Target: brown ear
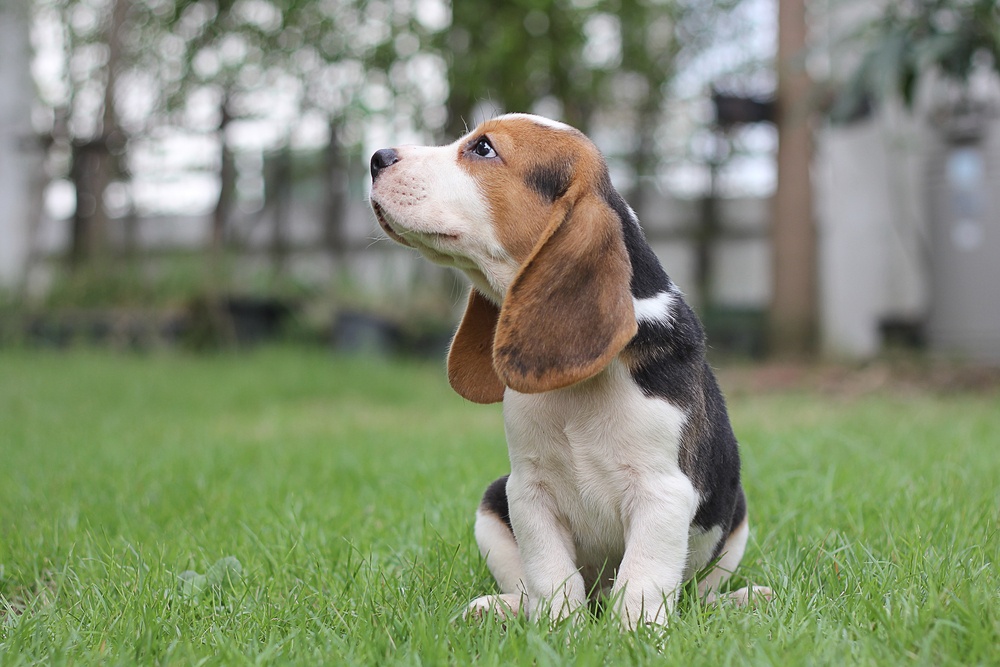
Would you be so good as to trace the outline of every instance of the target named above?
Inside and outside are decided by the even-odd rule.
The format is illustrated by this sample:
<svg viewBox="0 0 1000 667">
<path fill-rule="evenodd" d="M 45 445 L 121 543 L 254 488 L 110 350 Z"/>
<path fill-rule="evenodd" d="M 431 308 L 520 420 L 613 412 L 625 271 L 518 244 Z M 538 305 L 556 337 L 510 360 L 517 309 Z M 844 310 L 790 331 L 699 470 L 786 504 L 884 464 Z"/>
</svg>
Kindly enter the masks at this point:
<svg viewBox="0 0 1000 667">
<path fill-rule="evenodd" d="M 471 401 L 478 403 L 494 403 L 502 401 L 505 388 L 493 367 L 492 350 L 499 313 L 499 308 L 472 287 L 464 316 L 450 346 L 448 358 L 448 374 L 451 385 L 458 394 Z"/>
<path fill-rule="evenodd" d="M 588 188 L 576 195 L 571 189 L 563 198 L 565 205 L 558 207 L 545 233 L 523 265 L 507 293 L 496 329 L 493 363 L 501 382 L 522 393 L 537 393 L 565 387 L 593 376 L 602 370 L 635 335 L 637 328 L 630 288 L 631 270 L 619 218 L 605 201 Z"/>
</svg>

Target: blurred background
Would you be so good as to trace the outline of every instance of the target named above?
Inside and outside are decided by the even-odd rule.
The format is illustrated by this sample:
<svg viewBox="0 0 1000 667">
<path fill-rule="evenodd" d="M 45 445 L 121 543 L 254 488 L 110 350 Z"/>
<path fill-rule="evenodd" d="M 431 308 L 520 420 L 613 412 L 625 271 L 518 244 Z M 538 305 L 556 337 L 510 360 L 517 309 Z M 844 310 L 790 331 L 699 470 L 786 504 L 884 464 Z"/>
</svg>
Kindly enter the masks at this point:
<svg viewBox="0 0 1000 667">
<path fill-rule="evenodd" d="M 1000 15 L 996 0 L 520 0 L 501 2 L 428 0 L 0 0 L 0 342 L 58 346 L 87 341 L 132 349 L 160 346 L 225 347 L 287 337 L 349 350 L 441 354 L 464 301 L 463 279 L 382 238 L 367 207 L 368 157 L 378 148 L 401 143 L 448 143 L 481 120 L 506 111 L 529 111 L 574 124 L 592 137 L 608 158 L 614 183 L 637 210 L 654 250 L 704 318 L 714 350 L 744 356 L 786 355 L 864 360 L 901 348 L 995 364 L 1000 362 Z"/>
</svg>

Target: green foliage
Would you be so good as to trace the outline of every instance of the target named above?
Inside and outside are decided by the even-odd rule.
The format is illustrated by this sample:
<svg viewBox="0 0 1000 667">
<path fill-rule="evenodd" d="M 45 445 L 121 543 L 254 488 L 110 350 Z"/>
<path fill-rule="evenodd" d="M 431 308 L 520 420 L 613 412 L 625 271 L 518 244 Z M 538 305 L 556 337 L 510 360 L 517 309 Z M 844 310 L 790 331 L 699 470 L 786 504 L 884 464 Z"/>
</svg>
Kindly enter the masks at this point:
<svg viewBox="0 0 1000 667">
<path fill-rule="evenodd" d="M 149 309 L 179 307 L 208 296 L 206 272 L 208 268 L 204 257 L 196 254 L 177 253 L 158 257 L 143 263 L 116 259 L 71 271 L 65 270 L 56 274 L 53 284 L 36 306 L 44 309 L 145 308 Z M 317 297 L 317 289 L 284 273 L 279 274 L 266 270 L 236 273 L 229 258 L 223 258 L 219 272 L 220 282 L 215 286 L 222 296 L 246 296 L 269 297 L 294 301 Z M 20 303 L 16 306 L 23 309 L 26 304 Z"/>
<path fill-rule="evenodd" d="M 195 256 L 179 257 L 163 260 L 160 271 L 143 271 L 134 264 L 106 262 L 80 268 L 74 272 L 60 272 L 40 305 L 46 308 L 78 308 L 141 307 L 148 308 L 178 306 L 203 293 L 205 284 L 203 259 Z"/>
<path fill-rule="evenodd" d="M 466 117 L 478 101 L 489 100 L 510 111 L 530 111 L 537 100 L 549 95 L 568 105 L 568 120 L 580 125 L 587 112 L 574 108 L 594 92 L 595 80 L 601 74 L 586 67 L 580 57 L 585 44 L 584 27 L 588 13 L 574 8 L 570 2 L 555 0 L 536 2 L 485 3 L 453 3 L 451 28 L 438 36 L 438 47 L 446 58 L 451 93 L 449 101 L 450 113 L 449 134 L 462 134 L 466 121 L 471 127 L 476 121 Z M 592 99 L 585 102 L 590 106 L 597 102 Z"/>
<path fill-rule="evenodd" d="M 228 118 L 256 118 L 271 111 L 277 94 L 285 104 L 291 102 L 299 115 L 318 114 L 333 125 L 355 125 L 373 114 L 388 112 L 385 99 L 372 106 L 371 87 L 382 86 L 389 96 L 420 96 L 421 82 L 405 77 L 388 77 L 388 68 L 398 59 L 393 45 L 396 34 L 412 16 L 404 16 L 405 21 L 390 20 L 391 5 L 379 0 L 336 0 L 328 3 L 309 0 L 157 0 L 148 2 L 130 2 L 119 37 L 120 58 L 116 65 L 118 78 L 145 93 L 143 103 L 118 107 L 122 130 L 129 136 L 147 135 L 165 124 L 205 131 L 191 115 L 192 107 L 213 100 Z M 47 21 L 60 23 L 65 75 L 60 86 L 41 90 L 43 102 L 66 112 L 72 133 L 91 128 L 95 122 L 92 101 L 79 98 L 107 84 L 106 63 L 93 54 L 107 48 L 110 17 L 115 2 L 93 2 L 89 0 L 36 0 L 36 15 Z M 347 142 L 360 140 L 355 126 Z"/>
<path fill-rule="evenodd" d="M 584 617 L 579 625 L 546 629 L 525 621 L 466 623 L 459 617 L 467 601 L 494 588 L 472 538 L 473 512 L 484 486 L 508 469 L 499 407 L 471 405 L 450 392 L 441 366 L 335 358 L 316 350 L 282 349 L 217 356 L 2 353 L 0 364 L 0 664 L 28 664 L 635 664 L 985 665 L 994 663 L 1000 632 L 996 479 L 1000 478 L 1000 460 L 990 447 L 1000 439 L 1000 395 L 988 394 L 872 393 L 856 396 L 756 392 L 729 396 L 733 423 L 742 442 L 753 535 L 736 585 L 749 580 L 773 586 L 777 599 L 759 608 L 706 607 L 686 595 L 668 631 L 623 634 L 605 618 Z M 205 568 L 227 557 L 238 558 L 243 574 L 235 585 L 189 600 L 178 596 L 178 573 Z"/>
<path fill-rule="evenodd" d="M 908 0 L 903 2 L 889 2 L 881 15 L 863 26 L 842 48 L 861 51 L 861 61 L 836 99 L 830 115 L 836 120 L 850 119 L 870 98 L 878 101 L 890 96 L 898 96 L 908 108 L 913 106 L 918 82 L 922 74 L 936 70 L 949 79 L 964 83 L 978 64 L 988 66 L 1000 73 L 1000 5 L 994 0 Z"/>
<path fill-rule="evenodd" d="M 668 0 L 660 2 L 629 1 L 580 3 L 567 0 L 523 0 L 505 3 L 453 3 L 451 28 L 437 35 L 432 43 L 447 62 L 450 92 L 448 132 L 453 136 L 462 133 L 476 102 L 490 102 L 508 111 L 531 111 L 541 99 L 560 106 L 564 120 L 586 130 L 595 112 L 614 112 L 620 102 L 647 112 L 642 121 L 649 121 L 648 113 L 659 111 L 667 93 L 665 84 L 673 78 L 678 55 L 684 50 L 697 52 L 711 39 L 703 27 L 729 10 L 732 2 L 691 3 Z M 628 80 L 629 93 L 615 92 L 610 86 Z"/>
<path fill-rule="evenodd" d="M 121 34 L 120 77 L 138 84 L 152 97 L 144 102 L 145 112 L 122 118 L 127 135 L 146 133 L 163 124 L 190 125 L 191 102 L 214 99 L 234 117 L 253 117 L 273 106 L 275 93 L 298 102 L 300 114 L 317 113 L 336 125 L 354 125 L 374 115 L 407 116 L 419 127 L 439 130 L 444 119 L 427 112 L 443 102 L 428 91 L 426 67 L 430 63 L 447 69 L 447 134 L 460 133 L 478 101 L 491 101 L 508 110 L 530 111 L 543 98 L 559 104 L 567 121 L 586 128 L 595 112 L 613 110 L 623 96 L 609 87 L 629 79 L 628 105 L 658 110 L 681 52 L 697 52 L 710 42 L 712 22 L 737 4 L 737 0 L 707 3 L 631 0 L 576 2 L 569 0 L 522 0 L 500 3 L 454 2 L 444 23 L 423 17 L 419 7 L 385 0 L 258 0 L 158 0 L 130 3 Z M 67 74 L 58 89 L 42 91 L 44 102 L 68 110 L 72 127 L 85 127 L 93 109 L 77 102 L 77 93 L 101 88 L 106 76 L 93 52 L 108 41 L 107 27 L 114 2 L 97 3 L 90 0 L 36 0 L 38 14 L 61 24 Z M 358 139 L 357 127 L 346 133 L 349 141 Z"/>
</svg>

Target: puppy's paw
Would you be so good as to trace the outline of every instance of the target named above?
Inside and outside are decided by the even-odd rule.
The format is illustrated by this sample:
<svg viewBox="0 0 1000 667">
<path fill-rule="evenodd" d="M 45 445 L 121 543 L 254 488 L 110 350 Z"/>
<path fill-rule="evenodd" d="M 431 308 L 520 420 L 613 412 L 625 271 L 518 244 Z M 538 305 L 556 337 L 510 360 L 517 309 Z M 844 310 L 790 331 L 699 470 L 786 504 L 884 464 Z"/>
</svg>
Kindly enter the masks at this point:
<svg viewBox="0 0 1000 667">
<path fill-rule="evenodd" d="M 755 606 L 759 604 L 765 604 L 771 601 L 773 597 L 773 591 L 768 587 L 754 585 L 741 588 L 735 591 L 723 594 L 711 594 L 707 597 L 706 602 L 710 603 L 730 602 L 739 606 Z"/>
<path fill-rule="evenodd" d="M 520 611 L 522 599 L 522 593 L 491 595 L 479 597 L 471 602 L 463 614 L 463 620 L 480 620 L 491 615 L 503 622 L 518 615 Z"/>
<path fill-rule="evenodd" d="M 620 594 L 620 598 L 613 611 L 617 615 L 622 631 L 631 632 L 640 627 L 655 628 L 666 628 L 669 624 L 677 596 L 676 592 L 666 594 L 656 592 L 654 588 L 647 592 L 638 586 L 630 590 L 626 587 Z"/>
</svg>

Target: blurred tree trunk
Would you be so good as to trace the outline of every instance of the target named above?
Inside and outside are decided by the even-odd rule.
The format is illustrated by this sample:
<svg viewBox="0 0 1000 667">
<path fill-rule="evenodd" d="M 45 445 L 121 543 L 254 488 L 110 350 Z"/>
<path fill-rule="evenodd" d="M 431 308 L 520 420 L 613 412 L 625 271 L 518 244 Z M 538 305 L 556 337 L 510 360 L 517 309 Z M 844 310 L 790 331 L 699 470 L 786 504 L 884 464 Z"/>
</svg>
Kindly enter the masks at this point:
<svg viewBox="0 0 1000 667">
<path fill-rule="evenodd" d="M 237 340 L 232 320 L 227 312 L 223 297 L 225 282 L 224 250 L 227 230 L 234 201 L 236 173 L 235 160 L 227 142 L 227 130 L 233 118 L 229 106 L 229 95 L 227 90 L 220 103 L 220 120 L 217 130 L 220 154 L 219 172 L 220 186 L 219 193 L 212 215 L 211 235 L 205 259 L 207 263 L 204 275 L 205 293 L 203 298 L 193 305 L 197 325 L 201 330 L 198 335 L 204 339 L 198 344 L 232 346 Z"/>
<path fill-rule="evenodd" d="M 75 143 L 73 147 L 73 163 L 70 176 L 75 185 L 77 200 L 72 225 L 70 256 L 71 267 L 76 269 L 95 262 L 99 257 L 107 252 L 109 219 L 103 196 L 115 172 L 113 144 L 122 140 L 114 105 L 118 74 L 120 70 L 122 29 L 129 9 L 129 0 L 114 0 L 106 36 L 108 58 L 103 96 L 103 108 L 101 126 L 98 136 L 89 141 Z"/>
<path fill-rule="evenodd" d="M 817 320 L 817 241 L 813 212 L 811 176 L 812 138 L 807 106 L 810 83 L 803 61 L 806 47 L 806 11 L 804 0 L 779 0 L 777 69 L 778 73 L 777 107 L 778 127 L 777 186 L 773 201 L 773 219 L 771 233 L 773 260 L 773 287 L 769 329 L 771 351 L 779 354 L 806 355 L 815 352 L 818 329 Z"/>
<path fill-rule="evenodd" d="M 713 145 L 706 165 L 709 171 L 709 182 L 707 191 L 700 202 L 698 226 L 694 236 L 695 256 L 695 282 L 697 305 L 705 318 L 710 317 L 715 306 L 714 293 L 714 252 L 722 234 L 719 206 L 719 188 L 718 184 L 719 172 L 728 155 L 729 147 L 727 138 L 718 130 L 714 130 L 712 137 Z"/>
<path fill-rule="evenodd" d="M 103 205 L 103 193 L 108 181 L 107 148 L 103 138 L 84 142 L 74 142 L 72 146 L 72 164 L 70 174 L 76 193 L 76 204 L 72 220 L 70 255 L 71 268 L 77 269 L 82 268 L 90 262 L 103 246 L 102 237 L 106 229 L 106 218 Z"/>
<path fill-rule="evenodd" d="M 347 191 L 347 169 L 340 138 L 339 124 L 332 120 L 329 125 L 329 139 L 324 158 L 324 227 L 324 243 L 334 263 L 334 271 L 342 270 L 347 248 L 346 230 L 344 228 L 346 195 Z"/>
<path fill-rule="evenodd" d="M 287 232 L 292 212 L 293 167 L 290 147 L 286 141 L 275 157 L 275 163 L 273 173 L 273 192 L 274 204 L 270 250 L 273 277 L 279 277 L 286 269 L 288 255 Z"/>
<path fill-rule="evenodd" d="M 210 242 L 210 249 L 213 262 L 221 262 L 226 233 L 234 200 L 236 173 L 235 160 L 227 140 L 227 134 L 228 128 L 233 118 L 230 109 L 228 92 L 220 104 L 220 119 L 217 131 L 220 149 L 220 165 L 219 170 L 220 188 L 218 197 L 212 215 L 212 230 Z"/>
<path fill-rule="evenodd" d="M 444 133 L 447 141 L 455 140 L 465 134 L 467 130 L 472 129 L 474 123 L 470 115 L 474 106 L 474 100 L 468 95 L 464 94 L 464 89 L 457 90 L 453 88 L 449 94 L 446 104 L 448 119 L 444 129 Z"/>
<path fill-rule="evenodd" d="M 642 211 L 645 203 L 643 200 L 649 183 L 655 182 L 656 174 L 660 161 L 660 153 L 656 140 L 656 135 L 660 127 L 659 119 L 660 111 L 660 101 L 657 97 L 655 101 L 655 107 L 643 108 L 640 113 L 636 128 L 636 143 L 629 160 L 635 171 L 635 180 L 627 199 L 637 211 Z"/>
<path fill-rule="evenodd" d="M 31 249 L 31 231 L 40 209 L 40 190 L 42 158 L 41 143 L 34 139 L 30 119 L 31 103 L 35 96 L 30 75 L 30 0 L 4 0 L 0 5 L 0 90 L 4 91 L 0 99 L 0 209 L 4 212 L 0 216 L 0 288 L 17 290 L 21 285 L 28 267 Z"/>
</svg>

